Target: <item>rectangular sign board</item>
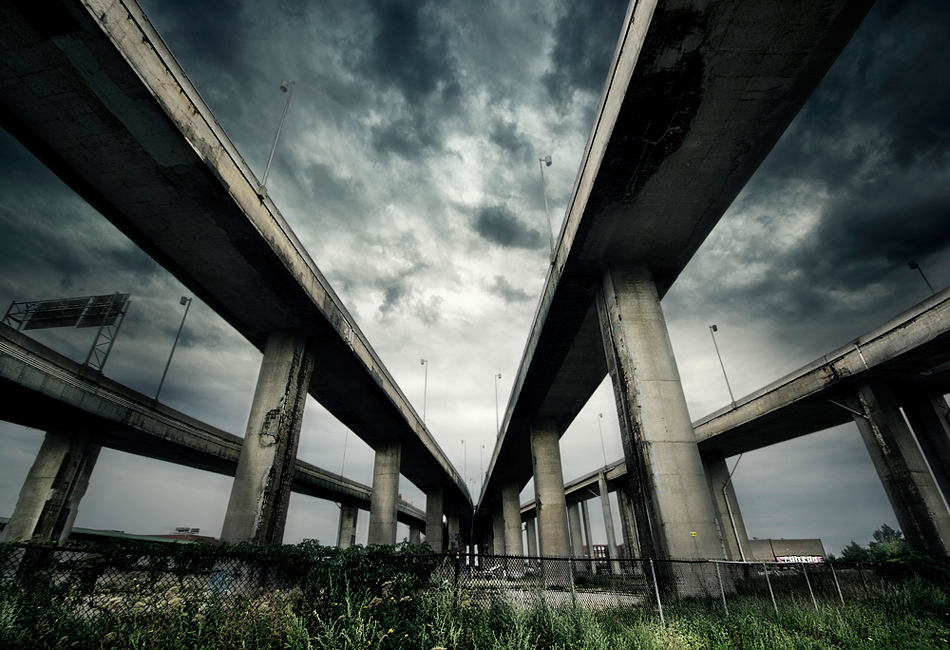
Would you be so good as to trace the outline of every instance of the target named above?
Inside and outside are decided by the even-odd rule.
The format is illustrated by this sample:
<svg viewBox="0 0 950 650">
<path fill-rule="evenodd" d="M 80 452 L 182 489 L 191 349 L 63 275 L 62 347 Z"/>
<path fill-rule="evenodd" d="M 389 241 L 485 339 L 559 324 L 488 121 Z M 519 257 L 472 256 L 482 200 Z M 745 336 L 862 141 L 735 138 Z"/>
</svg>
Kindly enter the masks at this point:
<svg viewBox="0 0 950 650">
<path fill-rule="evenodd" d="M 123 306 L 129 300 L 130 294 L 117 294 L 39 301 L 19 304 L 17 313 L 8 313 L 8 317 L 20 322 L 20 330 L 30 330 L 63 327 L 75 327 L 79 328 L 107 326 L 112 326 L 123 312 Z"/>
</svg>

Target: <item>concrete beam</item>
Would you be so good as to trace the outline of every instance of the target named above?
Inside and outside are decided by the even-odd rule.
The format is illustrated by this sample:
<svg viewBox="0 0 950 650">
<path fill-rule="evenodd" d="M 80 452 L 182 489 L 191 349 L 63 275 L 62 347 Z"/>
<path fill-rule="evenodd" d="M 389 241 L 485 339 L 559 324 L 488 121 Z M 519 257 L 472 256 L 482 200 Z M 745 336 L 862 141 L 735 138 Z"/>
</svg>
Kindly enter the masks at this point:
<svg viewBox="0 0 950 650">
<path fill-rule="evenodd" d="M 307 391 L 314 365 L 314 354 L 306 338 L 293 332 L 277 331 L 268 336 L 244 440 L 221 535 L 222 540 L 229 543 L 246 542 L 259 545 L 278 544 L 282 542 Z"/>
<path fill-rule="evenodd" d="M 853 415 L 857 424 L 905 538 L 913 550 L 935 556 L 947 556 L 950 549 L 950 516 L 911 431 L 907 426 L 892 391 L 885 385 L 864 383 L 848 398 L 848 405 L 862 415 Z"/>
</svg>

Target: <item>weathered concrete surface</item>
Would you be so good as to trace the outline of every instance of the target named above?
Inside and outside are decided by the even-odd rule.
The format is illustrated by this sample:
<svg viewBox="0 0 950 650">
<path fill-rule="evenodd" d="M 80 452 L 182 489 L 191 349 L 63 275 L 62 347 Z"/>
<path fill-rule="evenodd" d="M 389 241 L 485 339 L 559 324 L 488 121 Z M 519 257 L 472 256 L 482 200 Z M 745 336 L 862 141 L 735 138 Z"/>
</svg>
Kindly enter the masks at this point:
<svg viewBox="0 0 950 650">
<path fill-rule="evenodd" d="M 897 394 L 898 401 L 914 433 L 937 483 L 946 500 L 950 499 L 950 409 L 942 391 L 912 387 Z"/>
<path fill-rule="evenodd" d="M 293 332 L 275 331 L 270 334 L 266 345 L 221 535 L 221 539 L 229 544 L 245 542 L 258 545 L 269 545 L 282 543 L 306 396 L 306 391 L 313 368 L 313 348 L 305 337 Z"/>
<path fill-rule="evenodd" d="M 425 531 L 426 541 L 435 552 L 442 552 L 446 548 L 444 538 L 444 527 L 443 523 L 444 513 L 444 507 L 443 490 L 441 486 L 433 486 L 426 494 L 426 527 Z"/>
<path fill-rule="evenodd" d="M 885 384 L 878 382 L 864 382 L 857 386 L 847 400 L 848 406 L 856 411 L 854 418 L 908 545 L 917 552 L 938 556 L 947 556 L 950 552 L 950 515 L 925 461 L 902 414 L 898 403 L 892 392 Z"/>
<path fill-rule="evenodd" d="M 702 457 L 709 491 L 719 528 L 719 532 L 726 560 L 744 561 L 750 558 L 749 551 L 749 541 L 727 464 L 721 454 L 709 454 Z"/>
<path fill-rule="evenodd" d="M 403 445 L 401 474 L 424 491 L 433 484 L 442 485 L 451 500 L 472 503 L 463 479 L 448 460 L 267 194 L 259 195 L 259 182 L 134 0 L 64 0 L 42 4 L 0 1 L 0 123 L 73 189 L 262 351 L 270 331 L 296 330 L 314 342 L 316 371 L 311 375 L 309 393 L 372 448 L 398 441 Z"/>
<path fill-rule="evenodd" d="M 775 0 L 679 0 L 664 2 L 640 0 L 630 6 L 563 224 L 556 251 L 507 408 L 500 437 L 479 502 L 488 503 L 505 480 L 515 479 L 523 486 L 532 474 L 527 462 L 530 431 L 536 418 L 554 422 L 560 433 L 566 429 L 607 373 L 596 314 L 592 308 L 592 288 L 598 285 L 604 264 L 646 263 L 655 279 L 659 298 L 663 296 L 804 103 L 873 4 L 872 0 L 831 0 L 819 3 L 782 2 Z"/>
<path fill-rule="evenodd" d="M 358 514 L 358 509 L 354 506 L 346 504 L 341 504 L 340 518 L 339 523 L 337 541 L 338 548 L 346 548 L 355 545 L 355 539 Z"/>
<path fill-rule="evenodd" d="M 565 499 L 562 466 L 559 445 L 559 433 L 553 423 L 544 422 L 536 425 L 531 431 L 531 450 L 534 473 L 535 498 L 539 538 L 539 551 L 542 556 L 557 557 L 570 557 L 571 549 Z"/>
<path fill-rule="evenodd" d="M 96 432 L 96 441 L 102 446 L 145 457 L 234 477 L 243 439 L 178 412 L 116 382 L 89 370 L 5 325 L 0 324 L 0 394 L 4 395 L 0 416 L 5 420 L 42 431 L 87 425 Z M 370 487 L 297 460 L 291 491 L 327 500 L 351 504 L 363 510 L 370 510 Z M 406 524 L 424 521 L 426 515 L 419 509 L 401 500 L 399 507 L 399 520 Z"/>
<path fill-rule="evenodd" d="M 504 485 L 502 489 L 502 508 L 504 523 L 504 531 L 505 553 L 512 556 L 524 556 L 524 549 L 522 538 L 520 507 L 520 490 L 518 485 L 512 481 Z"/>
<path fill-rule="evenodd" d="M 88 426 L 80 425 L 69 431 L 48 431 L 25 480 L 12 515 L 0 535 L 0 542 L 7 542 L 19 539 L 43 543 L 65 543 L 71 533 L 80 502 L 85 493 L 101 447 L 96 441 Z"/>
</svg>

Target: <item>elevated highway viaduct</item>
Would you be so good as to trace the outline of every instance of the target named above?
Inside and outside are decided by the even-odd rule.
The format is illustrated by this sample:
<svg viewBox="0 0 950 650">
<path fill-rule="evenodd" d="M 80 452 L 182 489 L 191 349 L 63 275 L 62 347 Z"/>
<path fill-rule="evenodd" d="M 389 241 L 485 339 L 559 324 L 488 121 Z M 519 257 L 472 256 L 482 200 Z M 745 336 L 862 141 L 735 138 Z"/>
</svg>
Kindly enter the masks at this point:
<svg viewBox="0 0 950 650">
<path fill-rule="evenodd" d="M 948 537 L 950 517 L 944 502 L 950 502 L 950 409 L 944 396 L 950 392 L 950 287 L 877 327 L 729 406 L 692 423 L 705 471 L 708 491 L 722 539 L 722 554 L 731 559 L 747 559 L 749 543 L 724 459 L 851 422 L 857 425 L 906 539 L 920 552 L 940 554 L 939 541 Z M 626 461 L 621 460 L 564 484 L 573 553 L 577 557 L 583 530 L 588 530 L 585 501 L 601 496 L 610 557 L 617 557 L 614 524 L 606 496 L 610 490 L 617 493 L 625 548 L 636 550 L 636 525 L 631 516 L 629 484 Z M 521 518 L 527 525 L 528 555 L 537 548 L 536 526 L 537 502 L 532 500 L 520 505 Z"/>
<path fill-rule="evenodd" d="M 615 397 L 641 555 L 659 558 L 699 558 L 722 557 L 700 457 L 660 306 L 661 299 L 792 120 L 855 31 L 872 4 L 871 0 L 835 0 L 803 3 L 762 0 L 727 0 L 722 2 L 638 0 L 631 2 L 559 237 L 479 501 L 479 515 L 492 518 L 494 552 L 522 553 L 518 495 L 532 477 L 538 504 L 539 550 L 542 555 L 569 555 L 570 545 L 558 440 L 604 378 L 611 375 Z"/>
<path fill-rule="evenodd" d="M 450 463 L 315 264 L 134 0 L 51 0 L 41 3 L 0 0 L 0 124 L 96 209 L 264 353 L 222 534 L 223 540 L 273 544 L 281 541 L 305 399 L 308 393 L 375 451 L 369 543 L 395 543 L 398 479 L 402 475 L 426 493 L 432 546 L 440 547 L 443 512 L 457 530 L 459 516 L 470 515 L 473 504 L 463 478 Z"/>
<path fill-rule="evenodd" d="M 45 461 L 33 466 L 12 517 L 0 535 L 0 541 L 34 538 L 64 542 L 69 536 L 101 446 L 162 461 L 230 476 L 236 475 L 243 439 L 184 415 L 60 355 L 6 325 L 0 324 L 0 387 L 6 404 L 2 416 L 5 420 L 47 432 L 40 457 Z M 337 545 L 348 546 L 352 541 L 358 510 L 370 510 L 371 488 L 297 459 L 294 466 L 291 491 L 336 502 L 342 506 Z M 409 526 L 412 535 L 426 526 L 425 512 L 401 500 L 397 505 L 398 519 Z"/>
</svg>

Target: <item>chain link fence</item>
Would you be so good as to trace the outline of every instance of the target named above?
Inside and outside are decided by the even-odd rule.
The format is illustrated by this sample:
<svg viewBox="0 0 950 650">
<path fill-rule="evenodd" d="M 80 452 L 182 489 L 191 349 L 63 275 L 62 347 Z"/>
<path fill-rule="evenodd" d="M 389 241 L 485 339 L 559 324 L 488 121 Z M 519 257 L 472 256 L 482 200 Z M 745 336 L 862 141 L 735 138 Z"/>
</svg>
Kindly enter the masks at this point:
<svg viewBox="0 0 950 650">
<path fill-rule="evenodd" d="M 746 563 L 711 561 L 676 561 L 545 558 L 448 554 L 375 554 L 371 564 L 340 561 L 344 554 L 287 559 L 230 557 L 218 550 L 189 549 L 188 554 L 129 550 L 120 552 L 11 544 L 0 546 L 0 620 L 12 615 L 41 617 L 54 610 L 88 626 L 109 626 L 119 617 L 170 611 L 185 607 L 200 610 L 225 607 L 264 611 L 311 609 L 353 595 L 370 604 L 413 594 L 439 593 L 465 605 L 490 605 L 500 602 L 526 606 L 571 604 L 587 608 L 621 608 L 652 612 L 661 620 L 675 612 L 717 609 L 727 614 L 730 607 L 748 604 L 775 611 L 792 604 L 819 607 L 881 596 L 907 576 L 906 569 L 886 565 L 827 563 Z M 357 572 L 367 585 L 363 593 L 352 593 Z"/>
</svg>

